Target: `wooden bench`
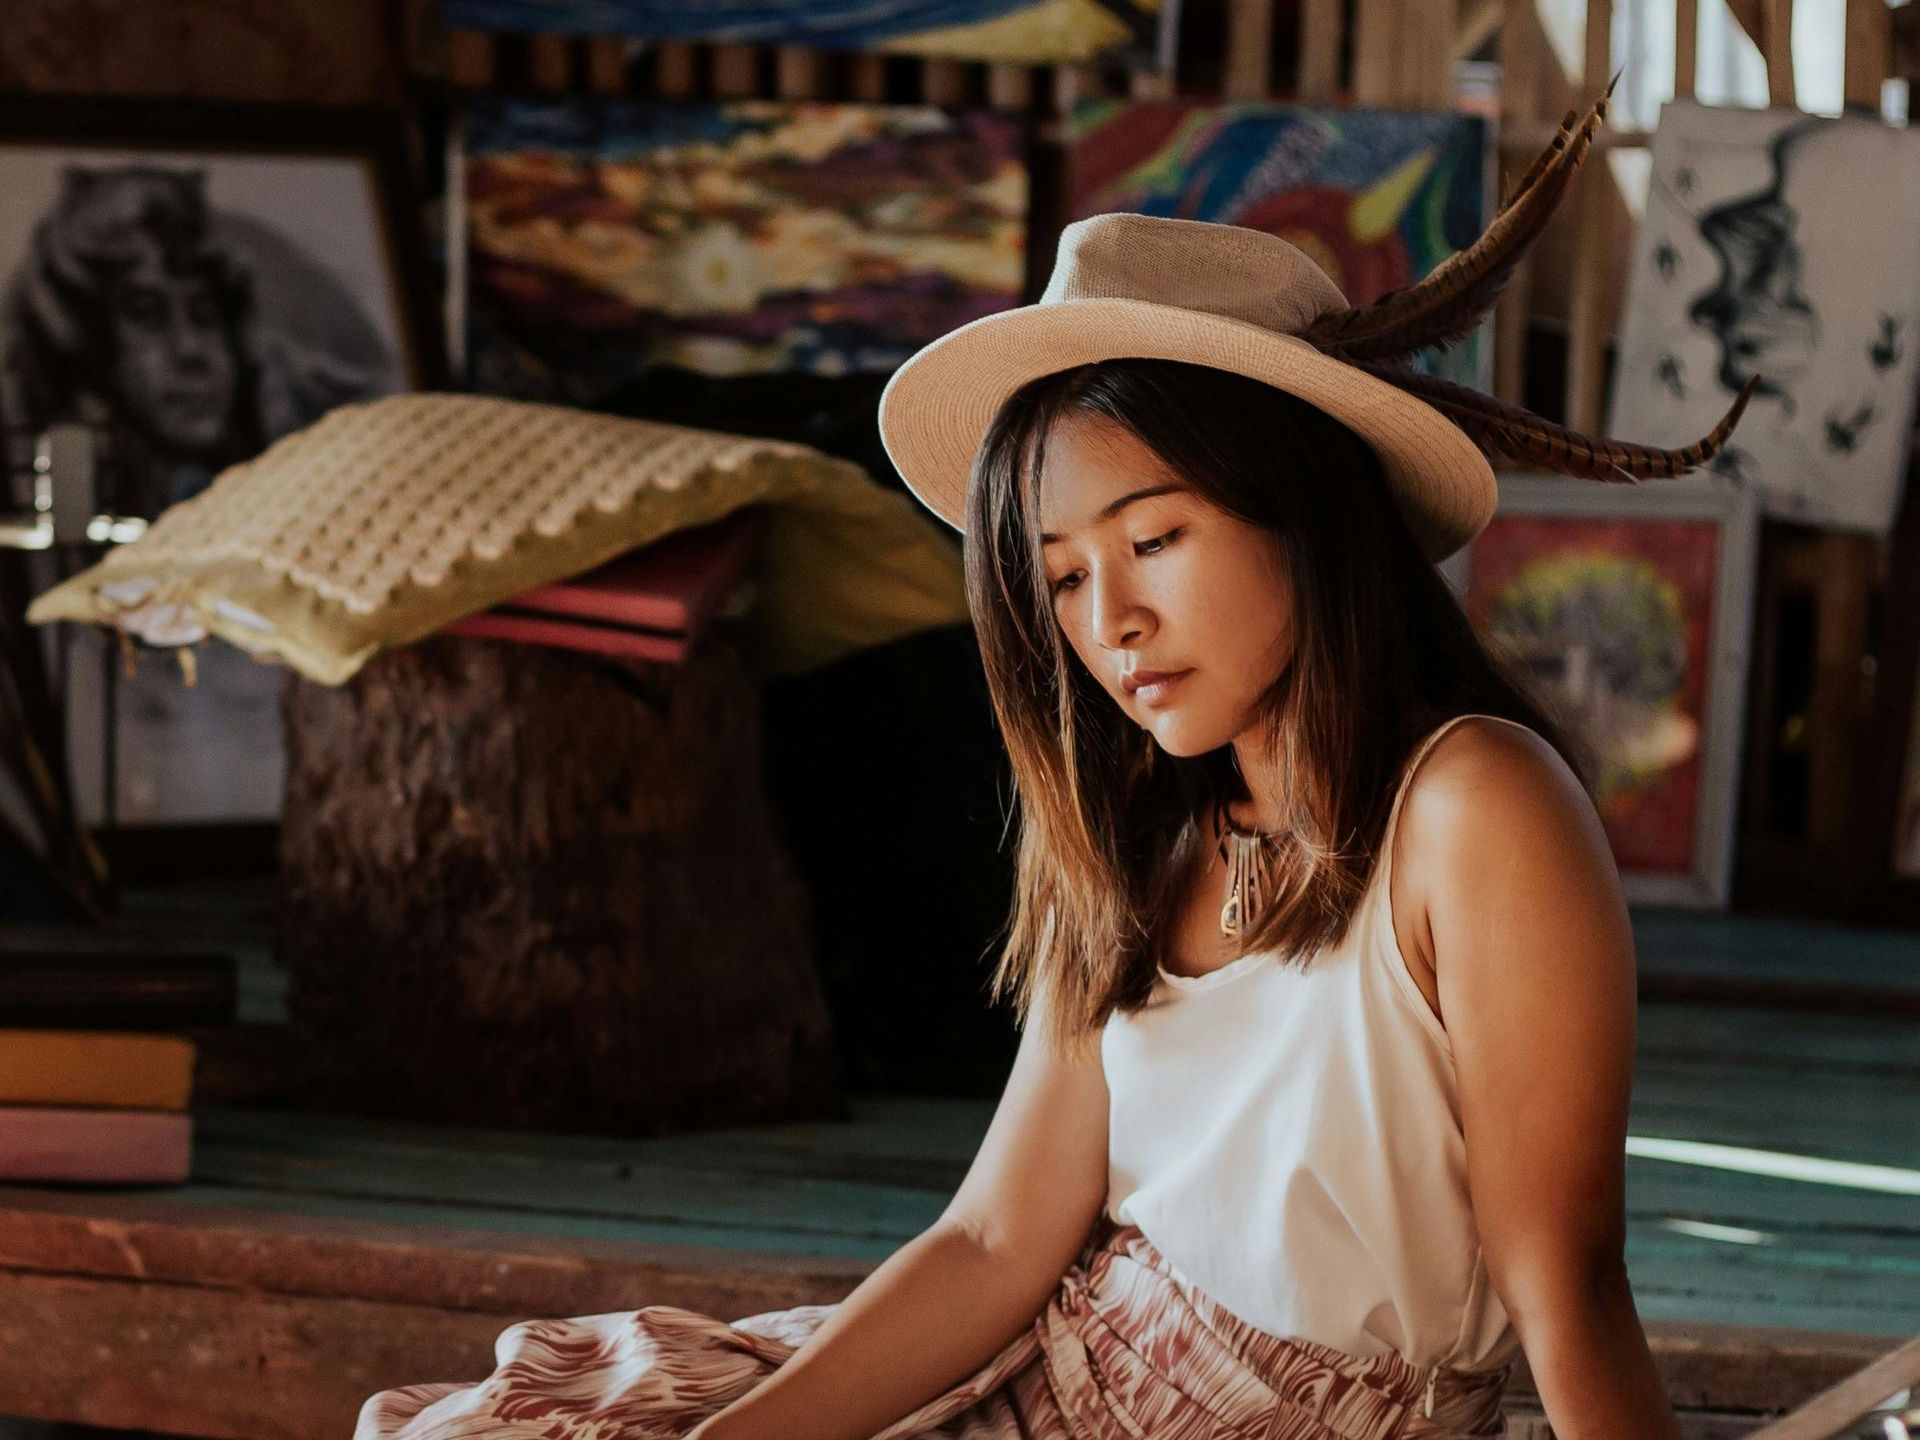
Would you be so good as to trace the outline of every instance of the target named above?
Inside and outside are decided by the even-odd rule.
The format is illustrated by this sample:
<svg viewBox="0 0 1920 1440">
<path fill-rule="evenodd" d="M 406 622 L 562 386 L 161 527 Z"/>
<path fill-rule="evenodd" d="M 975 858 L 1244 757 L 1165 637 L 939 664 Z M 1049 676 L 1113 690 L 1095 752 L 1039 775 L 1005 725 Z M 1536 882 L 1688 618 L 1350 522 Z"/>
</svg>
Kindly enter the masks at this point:
<svg viewBox="0 0 1920 1440">
<path fill-rule="evenodd" d="M 675 1304 L 726 1317 L 842 1297 L 885 1256 L 936 1217 L 985 1131 L 990 1102 L 865 1097 L 851 1119 L 636 1141 L 413 1125 L 234 1106 L 196 1110 L 196 1175 L 189 1185 L 151 1190 L 0 1187 L 0 1414 L 247 1440 L 344 1440 L 366 1395 L 407 1381 L 479 1379 L 491 1369 L 494 1337 L 514 1320 Z M 1920 1198 L 1630 1158 L 1630 1272 L 1655 1351 L 1692 1436 L 1734 1436 L 1830 1387 L 1920 1329 Z M 1662 1059 L 1676 1007 L 1666 1007 L 1642 1033 L 1650 1064 L 1636 1093 L 1635 1131 L 1677 1136 L 1688 1115 L 1714 1119 L 1713 1135 L 1758 1144 L 1762 1106 L 1741 1104 L 1734 1075 Z M 1523 1367 L 1510 1396 L 1517 1440 L 1539 1412 Z M 1890 1115 L 1884 1145 L 1866 1144 L 1852 1115 L 1834 1134 L 1879 1154 L 1914 1134 Z M 1773 1228 L 1770 1244 L 1731 1243 L 1711 1227 Z M 1792 1090 L 1831 1080 L 1803 1057 Z"/>
</svg>

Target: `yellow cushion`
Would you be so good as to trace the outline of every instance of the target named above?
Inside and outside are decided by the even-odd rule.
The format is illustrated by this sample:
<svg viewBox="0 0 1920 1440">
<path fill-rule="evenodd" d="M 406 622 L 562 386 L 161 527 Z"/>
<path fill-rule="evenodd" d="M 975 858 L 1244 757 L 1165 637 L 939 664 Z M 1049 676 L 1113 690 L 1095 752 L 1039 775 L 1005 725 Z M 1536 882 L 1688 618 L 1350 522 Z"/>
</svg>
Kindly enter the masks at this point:
<svg viewBox="0 0 1920 1440">
<path fill-rule="evenodd" d="M 142 537 L 38 597 L 28 611 L 35 623 L 69 618 L 111 624 L 155 645 L 188 645 L 211 633 L 326 684 L 341 684 L 382 648 L 403 645 L 537 585 L 574 575 L 672 531 L 705 524 L 750 503 L 769 509 L 754 602 L 745 619 L 751 660 L 763 674 L 793 673 L 913 631 L 966 618 L 959 550 L 909 497 L 876 484 L 861 467 L 802 445 L 482 396 L 405 394 L 339 408 L 218 476 L 204 492 L 165 511 Z"/>
</svg>

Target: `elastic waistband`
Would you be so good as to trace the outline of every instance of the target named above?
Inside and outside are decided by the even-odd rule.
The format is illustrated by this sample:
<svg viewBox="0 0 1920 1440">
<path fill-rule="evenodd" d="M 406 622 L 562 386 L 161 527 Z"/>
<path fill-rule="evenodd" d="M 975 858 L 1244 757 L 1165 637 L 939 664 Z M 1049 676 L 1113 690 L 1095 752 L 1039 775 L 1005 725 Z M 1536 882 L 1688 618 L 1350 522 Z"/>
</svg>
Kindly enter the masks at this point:
<svg viewBox="0 0 1920 1440">
<path fill-rule="evenodd" d="M 1414 1365 L 1395 1353 L 1363 1358 L 1306 1338 L 1277 1336 L 1253 1326 L 1192 1285 L 1138 1229 L 1103 1214 L 1043 1317 L 1042 1348 L 1085 1346 L 1124 1408 L 1130 1392 L 1143 1407 L 1183 1402 L 1272 1440 L 1311 1440 L 1329 1431 L 1345 1440 L 1488 1440 L 1506 1433 L 1501 1399 L 1514 1362 L 1481 1372 Z M 1158 1433 L 1153 1416 L 1137 1416 L 1147 1433 Z"/>
</svg>

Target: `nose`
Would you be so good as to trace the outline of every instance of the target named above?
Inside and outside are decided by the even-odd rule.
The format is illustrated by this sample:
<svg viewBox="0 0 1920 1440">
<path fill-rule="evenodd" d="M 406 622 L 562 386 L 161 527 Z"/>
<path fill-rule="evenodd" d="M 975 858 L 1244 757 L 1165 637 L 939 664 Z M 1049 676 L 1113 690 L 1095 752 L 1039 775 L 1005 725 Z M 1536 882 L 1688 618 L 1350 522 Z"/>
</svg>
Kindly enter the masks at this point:
<svg viewBox="0 0 1920 1440">
<path fill-rule="evenodd" d="M 1092 591 L 1092 633 L 1098 643 L 1110 649 L 1130 648 L 1137 644 L 1151 626 L 1151 614 L 1130 591 L 1124 580 L 1104 566 L 1100 575 L 1089 581 Z"/>
<path fill-rule="evenodd" d="M 169 307 L 166 325 L 166 344 L 170 355 L 176 364 L 204 364 L 221 338 L 184 304 L 177 302 Z"/>
</svg>

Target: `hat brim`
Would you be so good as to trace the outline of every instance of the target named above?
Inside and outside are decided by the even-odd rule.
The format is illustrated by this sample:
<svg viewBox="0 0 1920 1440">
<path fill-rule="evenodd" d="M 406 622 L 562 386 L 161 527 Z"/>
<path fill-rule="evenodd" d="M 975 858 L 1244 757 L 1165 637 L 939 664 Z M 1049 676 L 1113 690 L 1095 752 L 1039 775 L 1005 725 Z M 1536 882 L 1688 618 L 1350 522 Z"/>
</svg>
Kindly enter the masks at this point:
<svg viewBox="0 0 1920 1440">
<path fill-rule="evenodd" d="M 1261 380 L 1311 403 L 1337 418 L 1373 447 L 1410 531 L 1427 559 L 1438 562 L 1471 540 L 1493 514 L 1499 490 L 1489 461 L 1469 437 L 1436 409 L 1384 380 L 1324 353 L 1306 341 L 1235 319 L 1142 300 L 1109 297 L 1035 304 L 982 317 L 931 342 L 908 359 L 890 378 L 879 401 L 878 422 L 884 448 L 913 493 L 950 525 L 963 532 L 967 487 L 979 445 L 1002 403 L 1028 380 L 1083 364 L 1126 357 L 1170 359 L 1212 366 Z"/>
</svg>

